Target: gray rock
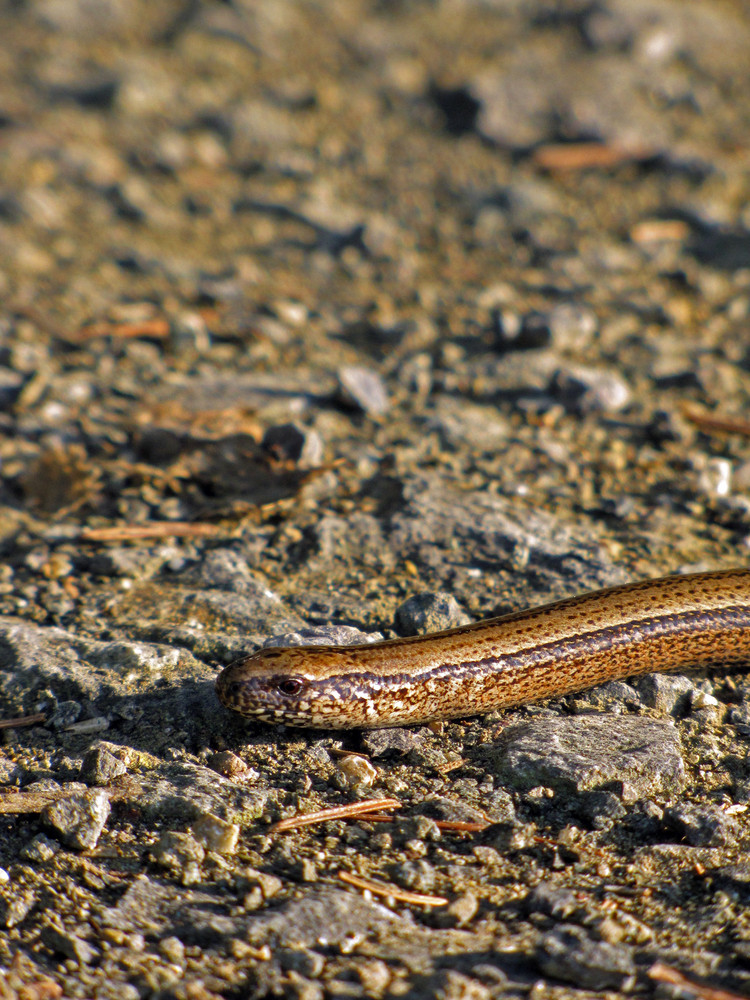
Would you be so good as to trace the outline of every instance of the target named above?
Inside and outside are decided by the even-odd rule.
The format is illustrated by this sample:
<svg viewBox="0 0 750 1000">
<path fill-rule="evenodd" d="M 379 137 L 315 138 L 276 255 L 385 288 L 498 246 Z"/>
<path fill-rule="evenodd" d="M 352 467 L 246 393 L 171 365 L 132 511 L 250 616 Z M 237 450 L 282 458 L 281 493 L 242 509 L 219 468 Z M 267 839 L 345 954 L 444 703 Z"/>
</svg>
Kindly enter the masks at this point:
<svg viewBox="0 0 750 1000">
<path fill-rule="evenodd" d="M 174 903 L 174 893 L 168 886 L 157 883 L 146 875 L 138 875 L 132 881 L 115 906 L 102 909 L 102 921 L 104 926 L 116 928 L 131 933 L 135 931 L 149 935 L 167 936 L 169 926 L 169 912 Z"/>
<path fill-rule="evenodd" d="M 42 818 L 59 833 L 65 844 L 76 849 L 85 850 L 93 848 L 97 842 L 110 813 L 110 805 L 108 796 L 103 790 L 97 789 L 63 798 L 51 803 L 43 810 Z"/>
<path fill-rule="evenodd" d="M 438 913 L 438 921 L 440 926 L 454 926 L 463 927 L 470 923 L 479 910 L 479 899 L 471 892 L 465 892 L 451 901 L 447 907 Z"/>
<path fill-rule="evenodd" d="M 490 750 L 488 764 L 507 780 L 524 789 L 546 786 L 565 792 L 582 792 L 605 788 L 615 789 L 630 801 L 658 793 L 671 793 L 681 788 L 686 778 L 677 731 L 670 723 L 629 716 L 592 715 L 572 717 L 550 717 L 510 727 L 503 732 L 497 747 Z"/>
<path fill-rule="evenodd" d="M 568 351 L 584 351 L 590 346 L 598 325 L 596 314 L 588 307 L 574 303 L 561 303 L 551 309 L 547 315 L 547 322 L 551 335 L 553 344 L 556 349 Z"/>
<path fill-rule="evenodd" d="M 484 492 L 459 492 L 427 476 L 419 476 L 404 485 L 404 504 L 391 519 L 388 544 L 404 558 L 411 558 L 418 564 L 429 567 L 432 574 L 454 592 L 455 566 L 446 564 L 441 552 L 455 551 L 467 567 L 490 558 L 498 568 L 510 570 L 516 577 L 522 569 L 525 575 L 532 573 L 538 583 L 538 591 L 546 599 L 625 582 L 627 578 L 620 568 L 603 560 L 601 547 L 591 541 L 590 525 L 574 523 L 568 517 L 564 523 L 541 509 L 520 509 L 517 501 Z"/>
<path fill-rule="evenodd" d="M 744 703 L 740 705 L 732 706 L 729 713 L 729 721 L 740 729 L 740 727 L 750 727 L 750 703 Z"/>
<path fill-rule="evenodd" d="M 208 812 L 227 819 L 246 823 L 263 815 L 271 795 L 267 789 L 249 788 L 242 784 L 225 779 L 210 768 L 186 762 L 170 762 L 143 773 L 132 779 L 133 798 L 148 820 L 177 819 L 189 824 Z"/>
<path fill-rule="evenodd" d="M 425 430 L 438 434 L 443 448 L 447 450 L 459 451 L 467 447 L 479 452 L 499 451 L 507 446 L 511 430 L 509 420 L 494 406 L 483 406 L 452 396 L 441 394 L 431 400 L 431 409 L 425 420 Z"/>
<path fill-rule="evenodd" d="M 21 768 L 13 761 L 2 758 L 0 758 L 0 786 L 11 786 L 20 784 L 23 772 Z"/>
<path fill-rule="evenodd" d="M 505 789 L 500 788 L 492 791 L 482 798 L 482 810 L 490 821 L 494 823 L 513 823 L 516 819 L 515 805 L 511 796 Z"/>
<path fill-rule="evenodd" d="M 362 366 L 352 365 L 340 369 L 338 373 L 341 393 L 344 400 L 370 416 L 379 417 L 386 413 L 389 407 L 388 395 L 384 385 L 378 373 Z"/>
<path fill-rule="evenodd" d="M 362 748 L 373 757 L 377 758 L 392 753 L 404 756 L 414 749 L 424 738 L 419 733 L 411 730 L 391 728 L 393 729 L 370 730 L 363 733 L 362 738 Z"/>
<path fill-rule="evenodd" d="M 493 994 L 491 990 L 477 979 L 467 975 L 454 969 L 444 969 L 438 971 L 428 982 L 424 995 L 432 997 L 436 1000 L 491 1000 Z"/>
<path fill-rule="evenodd" d="M 127 772 L 125 765 L 112 754 L 101 748 L 93 748 L 86 753 L 83 760 L 80 776 L 82 781 L 89 785 L 104 787 L 110 784 L 113 779 Z"/>
<path fill-rule="evenodd" d="M 183 871 L 189 865 L 200 865 L 205 856 L 205 848 L 192 834 L 176 831 L 165 831 L 151 851 L 155 863 L 177 872 Z"/>
<path fill-rule="evenodd" d="M 166 646 L 142 642 L 122 641 L 114 641 L 100 644 L 88 651 L 88 658 L 97 666 L 104 667 L 110 675 L 126 677 L 133 672 L 141 676 L 158 679 L 171 674 L 178 665 L 180 658 L 180 650 Z"/>
<path fill-rule="evenodd" d="M 60 926 L 51 923 L 42 927 L 41 938 L 45 945 L 57 954 L 62 955 L 77 962 L 82 965 L 89 965 L 99 957 L 100 952 L 86 941 Z"/>
<path fill-rule="evenodd" d="M 211 945 L 230 934 L 233 938 L 244 933 L 248 924 L 248 917 L 231 919 L 222 913 L 214 894 L 185 886 L 177 890 L 172 886 L 159 884 L 144 874 L 134 878 L 116 906 L 102 910 L 101 919 L 104 926 L 116 928 L 130 934 L 134 932 L 156 937 L 176 936 L 185 944 Z"/>
<path fill-rule="evenodd" d="M 368 936 L 383 929 L 392 930 L 404 919 L 383 905 L 365 899 L 360 895 L 333 888 L 326 888 L 311 892 L 300 899 L 292 899 L 275 911 L 259 915 L 251 926 L 251 941 L 265 941 L 269 938 L 282 947 L 336 947 L 359 933 Z"/>
<path fill-rule="evenodd" d="M 383 638 L 382 633 L 366 633 L 352 626 L 340 625 L 325 625 L 321 626 L 313 626 L 272 636 L 263 642 L 263 648 L 274 647 L 318 645 L 357 645 L 379 641 Z"/>
<path fill-rule="evenodd" d="M 505 312 L 495 311 L 494 317 L 495 347 L 501 351 L 538 349 L 549 346 L 551 339 L 551 333 L 548 320 L 544 314 L 537 312 L 528 313 L 519 323 L 513 314 L 509 315 Z"/>
<path fill-rule="evenodd" d="M 635 687 L 625 681 L 609 681 L 591 690 L 578 693 L 573 696 L 577 712 L 583 706 L 610 713 L 621 714 L 629 707 L 638 707 L 642 704 L 638 692 Z"/>
<path fill-rule="evenodd" d="M 209 329 L 203 317 L 198 312 L 185 310 L 173 316 L 170 326 L 170 347 L 175 353 L 187 352 L 206 353 L 211 345 L 211 337 Z"/>
<path fill-rule="evenodd" d="M 542 882 L 532 889 L 523 900 L 523 908 L 526 913 L 540 913 L 558 920 L 565 920 L 578 910 L 580 905 L 574 893 L 568 890 L 554 887 L 547 882 Z"/>
<path fill-rule="evenodd" d="M 8 897 L 0 897 L 0 925 L 8 929 L 21 924 L 38 901 L 37 895 L 31 890 L 19 890 Z"/>
<path fill-rule="evenodd" d="M 577 365 L 559 369 L 554 375 L 549 387 L 551 394 L 560 401 L 567 411 L 582 414 L 597 412 L 619 412 L 629 403 L 632 394 L 630 388 L 622 377 L 613 370 L 596 369 Z"/>
<path fill-rule="evenodd" d="M 90 572 L 97 576 L 110 577 L 136 577 L 141 580 L 153 574 L 161 564 L 161 558 L 151 550 L 131 547 L 112 547 L 94 553 L 89 557 L 87 565 Z"/>
<path fill-rule="evenodd" d="M 619 797 L 610 791 L 601 790 L 584 793 L 576 801 L 576 813 L 597 829 L 608 829 L 618 820 L 622 819 L 626 815 L 626 811 Z"/>
<path fill-rule="evenodd" d="M 384 536 L 382 524 L 378 518 L 366 513 L 356 511 L 345 517 L 330 513 L 322 516 L 316 526 L 317 553 L 312 563 L 319 561 L 324 565 L 333 560 L 347 562 L 351 559 L 352 539 L 356 538 L 357 558 L 361 563 L 375 570 L 391 569 L 395 564 L 396 559 Z"/>
<path fill-rule="evenodd" d="M 55 841 L 51 840 L 43 834 L 38 834 L 27 844 L 22 847 L 20 851 L 20 856 L 26 860 L 37 863 L 44 863 L 50 860 L 60 849 L 60 845 Z"/>
<path fill-rule="evenodd" d="M 174 706 L 185 699 L 191 700 L 191 688 L 187 681 L 212 677 L 213 671 L 184 650 L 152 643 L 127 641 L 101 642 L 54 627 L 45 628 L 6 617 L 0 617 L 0 696 L 12 702 L 34 691 L 46 710 L 54 712 L 63 707 L 59 722 L 66 725 L 77 715 L 74 705 L 65 706 L 65 702 L 77 701 L 79 714 L 83 703 L 105 697 L 111 702 L 118 697 L 130 697 L 136 688 L 141 702 L 159 681 L 171 680 L 175 683 Z M 160 691 L 151 695 L 162 718 L 164 694 Z M 186 715 L 194 714 L 194 704 Z"/>
<path fill-rule="evenodd" d="M 464 612 L 452 594 L 445 592 L 423 592 L 414 595 L 399 605 L 395 613 L 395 628 L 403 636 L 422 635 L 467 624 L 473 620 Z"/>
<path fill-rule="evenodd" d="M 8 368 L 0 366 L 0 410 L 4 410 L 10 407 L 14 403 L 22 389 L 24 381 L 23 375 Z"/>
<path fill-rule="evenodd" d="M 541 969 L 546 975 L 572 983 L 578 988 L 597 990 L 628 990 L 633 983 L 636 969 L 631 950 L 625 946 L 593 941 L 583 928 L 573 925 L 563 925 L 544 935 L 537 953 L 537 961 Z"/>
<path fill-rule="evenodd" d="M 210 588 L 242 594 L 253 594 L 258 592 L 261 587 L 267 591 L 267 585 L 262 583 L 239 552 L 232 548 L 224 547 L 207 551 L 201 561 L 181 574 L 181 580 L 193 582 L 200 587 Z"/>
<path fill-rule="evenodd" d="M 52 728 L 56 730 L 65 729 L 77 721 L 81 715 L 82 707 L 79 702 L 72 700 L 58 702 L 54 710 L 47 720 L 47 724 Z"/>
<path fill-rule="evenodd" d="M 695 805 L 690 803 L 680 803 L 665 810 L 664 819 L 668 826 L 681 838 L 694 847 L 722 847 L 731 842 L 737 835 L 737 825 L 733 818 L 716 807 Z"/>
<path fill-rule="evenodd" d="M 486 818 L 483 810 L 458 799 L 449 798 L 444 796 L 429 796 L 417 806 L 421 813 L 439 820 L 454 822 L 486 822 Z"/>
<path fill-rule="evenodd" d="M 411 890 L 421 893 L 430 893 L 435 889 L 436 875 L 435 867 L 422 858 L 412 861 L 406 861 L 396 867 L 395 872 L 396 881 L 401 885 Z"/>
<path fill-rule="evenodd" d="M 694 690 L 694 684 L 689 678 L 678 675 L 649 674 L 634 680 L 633 684 L 637 690 L 644 705 L 657 710 L 660 714 L 680 716 L 687 714 L 690 708 L 692 694 Z"/>
<path fill-rule="evenodd" d="M 736 864 L 728 865 L 713 871 L 711 876 L 715 883 L 722 888 L 731 892 L 740 892 L 744 898 L 750 897 L 750 861 L 741 861 Z"/>
<path fill-rule="evenodd" d="M 276 957 L 284 971 L 294 971 L 309 979 L 317 979 L 322 973 L 325 967 L 325 959 L 320 953 L 307 948 L 280 948 L 276 953 Z"/>
</svg>

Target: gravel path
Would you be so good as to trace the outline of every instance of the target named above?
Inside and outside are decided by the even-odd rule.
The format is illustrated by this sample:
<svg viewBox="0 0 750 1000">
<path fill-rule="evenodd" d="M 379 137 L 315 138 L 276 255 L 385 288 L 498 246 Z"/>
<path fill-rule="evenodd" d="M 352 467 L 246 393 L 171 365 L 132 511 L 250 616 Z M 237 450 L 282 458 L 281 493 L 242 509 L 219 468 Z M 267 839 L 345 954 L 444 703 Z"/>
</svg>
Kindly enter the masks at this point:
<svg viewBox="0 0 750 1000">
<path fill-rule="evenodd" d="M 0 997 L 147 1000 L 394 998 L 577 1000 L 655 990 L 654 963 L 750 996 L 750 674 L 645 677 L 556 702 L 431 729 L 321 734 L 247 723 L 220 708 L 212 688 L 218 668 L 279 635 L 337 642 L 422 632 L 619 582 L 665 573 L 746 565 L 750 543 L 750 15 L 742 0 L 329 1 L 29 0 L 0 10 L 0 719 L 29 721 L 0 731 Z M 275 832 L 279 819 L 368 799 L 398 799 L 393 812 Z M 351 877 L 386 885 L 363 894 Z"/>
</svg>

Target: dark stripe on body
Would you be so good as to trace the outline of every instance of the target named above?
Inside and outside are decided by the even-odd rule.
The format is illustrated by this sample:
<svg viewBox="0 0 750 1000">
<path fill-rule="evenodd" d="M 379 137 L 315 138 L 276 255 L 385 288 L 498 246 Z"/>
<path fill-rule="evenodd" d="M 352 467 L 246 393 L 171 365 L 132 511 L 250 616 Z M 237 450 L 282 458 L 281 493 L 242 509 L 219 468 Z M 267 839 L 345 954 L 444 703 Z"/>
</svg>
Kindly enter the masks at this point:
<svg viewBox="0 0 750 1000">
<path fill-rule="evenodd" d="M 554 659 L 561 662 L 573 659 L 584 663 L 593 656 L 616 650 L 632 651 L 633 673 L 637 672 L 640 644 L 649 640 L 682 636 L 685 642 L 684 656 L 676 643 L 670 669 L 683 665 L 727 661 L 731 659 L 732 649 L 697 662 L 690 653 L 690 640 L 698 637 L 748 629 L 747 642 L 738 644 L 738 660 L 750 655 L 750 606 L 731 606 L 716 609 L 674 613 L 658 617 L 646 618 L 542 643 L 531 643 L 528 647 L 508 653 L 497 652 L 479 659 L 447 662 L 406 673 L 380 673 L 366 669 L 347 671 L 311 682 L 313 687 L 319 685 L 324 690 L 334 687 L 345 700 L 347 694 L 371 690 L 375 697 L 392 688 L 403 691 L 426 684 L 431 680 L 440 681 L 448 678 L 468 681 L 486 676 L 488 680 L 495 674 L 500 681 L 505 674 L 512 676 Z M 644 667 L 642 673 L 666 668 L 657 663 Z M 617 676 L 628 676 L 626 669 Z M 426 647 L 430 640 L 427 636 L 423 641 Z M 368 646 L 361 649 L 366 656 Z"/>
</svg>

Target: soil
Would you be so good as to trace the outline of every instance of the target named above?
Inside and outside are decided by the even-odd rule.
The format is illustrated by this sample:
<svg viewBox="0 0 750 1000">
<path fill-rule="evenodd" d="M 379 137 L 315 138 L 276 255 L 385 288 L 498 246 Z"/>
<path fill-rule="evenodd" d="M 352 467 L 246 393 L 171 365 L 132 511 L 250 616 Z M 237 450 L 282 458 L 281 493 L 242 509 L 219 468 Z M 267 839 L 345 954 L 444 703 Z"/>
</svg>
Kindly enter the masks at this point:
<svg viewBox="0 0 750 1000">
<path fill-rule="evenodd" d="M 432 629 L 646 576 L 746 565 L 750 546 L 750 16 L 742 0 L 531 0 L 331 0 L 217 1 L 27 0 L 0 10 L 0 726 L 0 795 L 0 994 L 3 998 L 424 997 L 465 1000 L 663 995 L 664 969 L 750 995 L 750 763 L 750 678 L 740 670 L 651 678 L 431 730 L 317 733 L 244 721 L 219 706 L 212 683 L 219 668 L 270 639 L 348 641 Z M 399 800 L 392 817 L 335 819 L 284 832 L 272 828 L 281 818 L 370 798 Z M 363 892 L 350 876 L 386 885 Z"/>
</svg>

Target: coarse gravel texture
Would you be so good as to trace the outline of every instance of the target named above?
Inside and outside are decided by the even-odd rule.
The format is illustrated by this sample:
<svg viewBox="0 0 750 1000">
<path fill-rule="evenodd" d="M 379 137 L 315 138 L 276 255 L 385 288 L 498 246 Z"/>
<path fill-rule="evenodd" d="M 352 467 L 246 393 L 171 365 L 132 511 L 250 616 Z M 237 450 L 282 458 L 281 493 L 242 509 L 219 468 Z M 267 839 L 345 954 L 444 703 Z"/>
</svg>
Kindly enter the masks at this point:
<svg viewBox="0 0 750 1000">
<path fill-rule="evenodd" d="M 38 713 L 38 721 L 0 731 L 0 996 L 200 1000 L 267 997 L 585 1000 L 658 990 L 647 971 L 657 961 L 750 996 L 750 675 L 737 671 L 612 683 L 590 693 L 433 729 L 318 734 L 244 722 L 221 708 L 212 689 L 216 670 L 267 641 L 343 641 L 421 632 L 649 575 L 747 565 L 750 546 L 750 14 L 742 0 L 327 0 L 232 0 L 27 0 L 0 7 L 0 722 Z M 371 797 L 401 800 L 393 821 L 333 820 L 281 834 L 269 829 L 280 818 Z M 432 907 L 366 895 L 339 878 L 342 871 L 448 901 Z"/>
</svg>

